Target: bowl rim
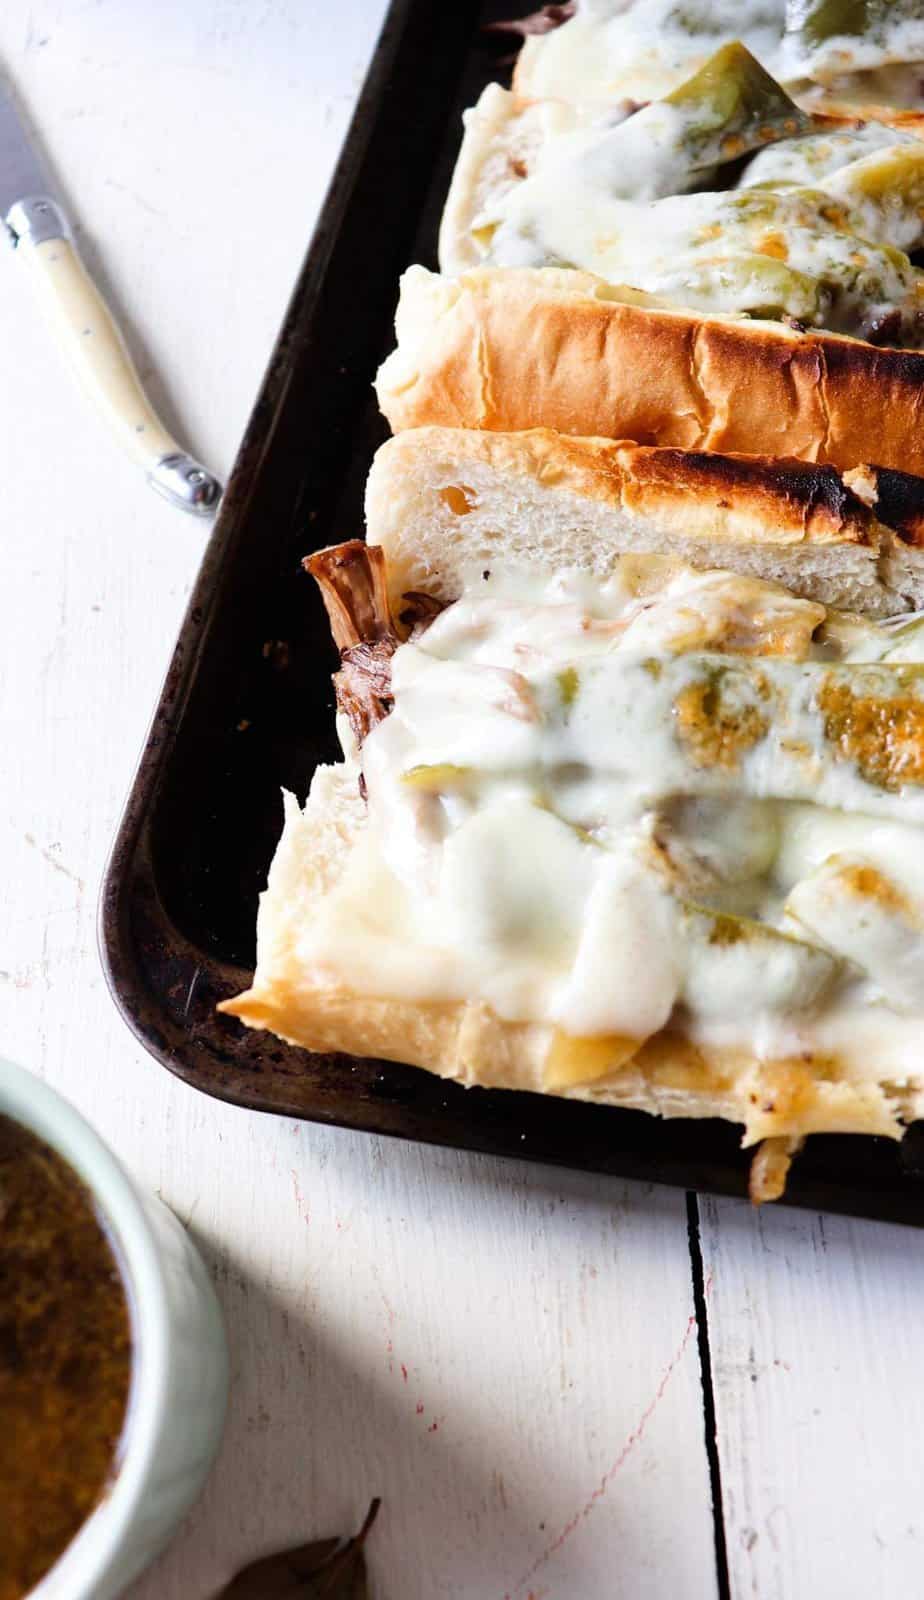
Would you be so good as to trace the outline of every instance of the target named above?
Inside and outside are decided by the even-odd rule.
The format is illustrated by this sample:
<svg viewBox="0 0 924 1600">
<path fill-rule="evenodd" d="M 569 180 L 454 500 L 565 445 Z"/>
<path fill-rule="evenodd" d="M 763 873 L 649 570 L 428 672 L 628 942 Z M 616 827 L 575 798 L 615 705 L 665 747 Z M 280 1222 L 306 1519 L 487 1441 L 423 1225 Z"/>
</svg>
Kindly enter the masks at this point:
<svg viewBox="0 0 924 1600">
<path fill-rule="evenodd" d="M 23 1125 L 55 1150 L 73 1168 L 89 1190 L 110 1235 L 126 1289 L 131 1325 L 132 1354 L 129 1396 L 114 1477 L 84 1523 L 28 1596 L 28 1600 L 76 1600 L 90 1596 L 117 1556 L 141 1504 L 169 1400 L 169 1305 L 162 1260 L 140 1192 L 118 1159 L 79 1111 L 42 1078 L 0 1057 L 0 1112 Z"/>
</svg>

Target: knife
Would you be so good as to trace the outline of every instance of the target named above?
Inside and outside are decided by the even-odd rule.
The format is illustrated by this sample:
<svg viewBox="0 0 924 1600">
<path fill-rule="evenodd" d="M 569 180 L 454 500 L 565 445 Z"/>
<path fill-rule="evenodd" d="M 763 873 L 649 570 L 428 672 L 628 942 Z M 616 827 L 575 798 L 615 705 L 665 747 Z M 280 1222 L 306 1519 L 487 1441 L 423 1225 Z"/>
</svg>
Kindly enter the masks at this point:
<svg viewBox="0 0 924 1600">
<path fill-rule="evenodd" d="M 173 503 L 194 514 L 211 515 L 223 491 L 218 479 L 176 443 L 150 405 L 116 322 L 77 253 L 65 209 L 53 193 L 42 164 L 29 141 L 15 104 L 0 84 L 0 214 L 9 237 L 80 380 L 129 455 L 145 470 L 149 485 Z"/>
</svg>

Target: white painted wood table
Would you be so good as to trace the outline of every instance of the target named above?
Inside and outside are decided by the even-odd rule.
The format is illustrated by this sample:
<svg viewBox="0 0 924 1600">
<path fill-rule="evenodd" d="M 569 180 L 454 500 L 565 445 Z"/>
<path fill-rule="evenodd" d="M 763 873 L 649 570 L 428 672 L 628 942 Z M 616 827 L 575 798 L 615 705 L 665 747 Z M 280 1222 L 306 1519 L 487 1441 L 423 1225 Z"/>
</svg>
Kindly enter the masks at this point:
<svg viewBox="0 0 924 1600">
<path fill-rule="evenodd" d="M 923 1594 L 924 1268 L 915 1232 L 709 1200 L 700 1204 L 708 1347 L 696 1328 L 687 1200 L 678 1192 L 410 1146 L 243 1112 L 211 1101 L 172 1079 L 133 1043 L 104 989 L 94 941 L 99 877 L 201 552 L 204 529 L 154 497 L 112 446 L 63 373 L 12 255 L 0 254 L 0 438 L 4 455 L 0 563 L 3 916 L 0 953 L 0 1048 L 48 1078 L 84 1109 L 136 1174 L 186 1218 L 209 1257 L 231 1330 L 234 1386 L 224 1447 L 202 1503 L 132 1600 L 204 1600 L 242 1563 L 281 1544 L 354 1528 L 375 1492 L 385 1499 L 369 1552 L 379 1600 L 528 1600 L 669 1600 L 730 1595 L 803 1600 Z M 27 102 L 61 182 L 87 230 L 81 242 L 124 316 L 141 369 L 185 443 L 227 474 L 375 40 L 383 0 L 160 0 L 7 0 L 0 13 L 0 59 Z"/>
</svg>

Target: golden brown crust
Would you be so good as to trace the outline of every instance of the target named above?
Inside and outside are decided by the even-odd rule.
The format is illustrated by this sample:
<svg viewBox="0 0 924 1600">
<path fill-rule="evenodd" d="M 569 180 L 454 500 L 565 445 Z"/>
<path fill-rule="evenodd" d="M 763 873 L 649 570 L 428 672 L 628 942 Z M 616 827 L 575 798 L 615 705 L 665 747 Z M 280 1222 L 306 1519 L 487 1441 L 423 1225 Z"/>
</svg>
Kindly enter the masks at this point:
<svg viewBox="0 0 924 1600">
<path fill-rule="evenodd" d="M 252 988 L 218 1007 L 251 1027 L 269 1030 L 288 1042 L 319 1052 L 333 1051 L 414 1065 L 465 1085 L 543 1092 L 542 1069 L 555 1032 L 549 1025 L 505 1022 L 481 1002 L 431 1004 L 359 994 L 345 983 L 312 984 L 294 964 L 288 969 L 260 973 Z M 898 1138 L 902 1132 L 896 1103 L 875 1083 L 851 1083 L 840 1075 L 837 1062 L 763 1061 L 746 1052 L 702 1050 L 687 1040 L 664 1033 L 645 1042 L 631 1060 L 603 1080 L 551 1091 L 558 1095 L 669 1116 L 720 1117 L 743 1124 L 745 1146 L 770 1137 L 800 1138 L 812 1132 L 862 1132 Z"/>
<path fill-rule="evenodd" d="M 685 449 L 785 455 L 845 468 L 873 458 L 881 466 L 924 474 L 924 353 L 878 348 L 837 335 L 795 331 L 779 324 L 707 317 L 630 301 L 590 274 L 551 269 L 480 269 L 434 286 L 421 268 L 404 279 L 398 350 L 382 367 L 378 381 L 379 402 L 394 431 L 427 424 L 509 431 L 545 426 L 564 434 L 618 438 Z"/>
</svg>

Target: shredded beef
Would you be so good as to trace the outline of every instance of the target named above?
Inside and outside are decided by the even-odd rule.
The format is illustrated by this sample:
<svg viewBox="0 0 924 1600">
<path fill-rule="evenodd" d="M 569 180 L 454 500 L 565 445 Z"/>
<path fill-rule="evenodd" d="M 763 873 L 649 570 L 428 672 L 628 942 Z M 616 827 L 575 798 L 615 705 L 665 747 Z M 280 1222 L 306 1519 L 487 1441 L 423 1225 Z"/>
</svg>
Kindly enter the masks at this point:
<svg viewBox="0 0 924 1600">
<path fill-rule="evenodd" d="M 576 0 L 567 0 L 561 4 L 548 4 L 523 17 L 483 24 L 482 33 L 512 33 L 525 38 L 531 35 L 541 35 L 556 29 L 575 15 L 576 7 Z"/>
<path fill-rule="evenodd" d="M 338 706 L 348 719 L 358 744 L 391 711 L 391 659 L 398 642 L 388 603 L 384 554 L 380 548 L 354 540 L 318 551 L 302 563 L 318 583 L 341 656 L 341 669 L 333 677 Z"/>
<path fill-rule="evenodd" d="M 388 715 L 394 705 L 391 690 L 391 660 L 395 647 L 395 640 L 381 639 L 370 643 L 360 642 L 341 651 L 341 669 L 333 677 L 338 706 L 348 719 L 357 743 L 361 746 L 369 732 Z"/>
<path fill-rule="evenodd" d="M 399 619 L 403 627 L 415 636 L 419 635 L 444 608 L 443 603 L 433 596 L 417 591 L 408 591 L 402 595 L 402 608 L 399 614 Z"/>
<path fill-rule="evenodd" d="M 389 608 L 384 554 L 380 547 L 353 540 L 321 550 L 302 563 L 319 585 L 342 663 L 333 679 L 339 710 L 346 716 L 360 747 L 371 730 L 388 715 L 394 705 L 391 690 L 391 660 L 400 639 Z M 413 591 L 403 595 L 399 621 L 405 632 L 420 633 L 442 609 L 442 603 L 425 593 Z"/>
<path fill-rule="evenodd" d="M 369 546 L 358 539 L 324 549 L 305 559 L 303 566 L 318 582 L 329 618 L 335 643 L 341 651 L 361 642 L 369 643 L 383 639 L 397 640 L 388 603 L 384 553 L 379 546 Z"/>
</svg>

